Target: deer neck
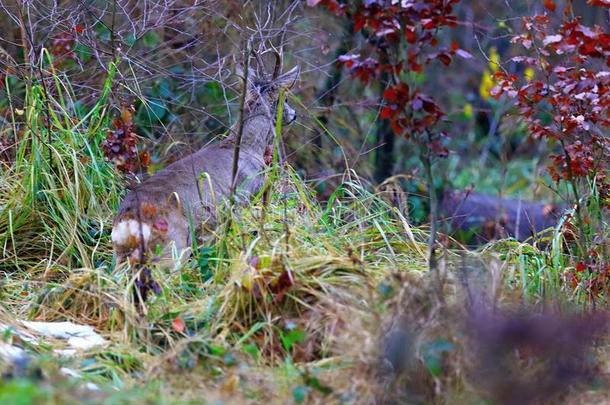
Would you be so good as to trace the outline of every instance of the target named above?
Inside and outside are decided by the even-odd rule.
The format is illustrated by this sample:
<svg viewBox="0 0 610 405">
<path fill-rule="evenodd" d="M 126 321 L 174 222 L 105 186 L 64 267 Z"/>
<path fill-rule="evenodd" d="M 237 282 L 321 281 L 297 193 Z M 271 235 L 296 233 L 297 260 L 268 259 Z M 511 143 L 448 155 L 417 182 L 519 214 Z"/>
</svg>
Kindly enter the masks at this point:
<svg viewBox="0 0 610 405">
<path fill-rule="evenodd" d="M 253 155 L 262 157 L 267 146 L 271 144 L 274 134 L 274 128 L 272 119 L 268 109 L 265 111 L 258 109 L 246 115 L 244 119 L 240 148 L 243 151 Z M 232 127 L 230 134 L 224 141 L 235 146 L 239 132 L 239 123 Z"/>
</svg>

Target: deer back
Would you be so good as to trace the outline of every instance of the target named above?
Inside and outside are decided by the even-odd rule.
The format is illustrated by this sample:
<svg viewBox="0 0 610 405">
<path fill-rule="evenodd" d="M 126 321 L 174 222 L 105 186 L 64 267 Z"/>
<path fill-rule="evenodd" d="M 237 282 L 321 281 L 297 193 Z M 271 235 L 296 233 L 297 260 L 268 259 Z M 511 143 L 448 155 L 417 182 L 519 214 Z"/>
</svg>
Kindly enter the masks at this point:
<svg viewBox="0 0 610 405">
<path fill-rule="evenodd" d="M 216 213 L 218 207 L 227 202 L 231 190 L 234 154 L 238 130 L 236 125 L 221 143 L 209 145 L 169 165 L 137 186 L 126 195 L 121 204 L 113 226 L 112 239 L 118 262 L 128 259 L 140 262 L 152 256 L 167 258 L 174 251 L 181 252 L 189 247 L 191 230 L 200 230 L 203 224 L 207 228 L 214 228 L 217 222 Z M 258 79 L 249 81 L 245 108 L 236 182 L 236 201 L 246 203 L 252 195 L 258 191 L 264 182 L 264 154 L 274 137 L 274 118 L 280 89 L 294 83 L 300 71 L 296 68 L 270 81 Z M 285 104 L 283 120 L 291 122 L 294 118 L 294 111 Z"/>
</svg>

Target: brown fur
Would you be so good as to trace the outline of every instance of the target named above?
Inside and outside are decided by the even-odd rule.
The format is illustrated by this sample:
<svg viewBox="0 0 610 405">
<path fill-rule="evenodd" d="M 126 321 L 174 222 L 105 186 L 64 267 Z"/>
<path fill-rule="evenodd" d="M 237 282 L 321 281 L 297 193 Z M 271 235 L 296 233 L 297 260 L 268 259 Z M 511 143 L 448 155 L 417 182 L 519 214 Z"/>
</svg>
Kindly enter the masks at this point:
<svg viewBox="0 0 610 405">
<path fill-rule="evenodd" d="M 138 262 L 156 252 L 158 257 L 169 258 L 171 251 L 169 243 L 173 241 L 178 252 L 190 247 L 191 223 L 197 231 L 204 227 L 213 229 L 217 225 L 216 208 L 227 201 L 230 193 L 232 177 L 233 157 L 237 134 L 235 127 L 226 139 L 219 143 L 207 146 L 192 154 L 171 164 L 137 186 L 127 194 L 121 204 L 114 222 L 114 228 L 121 222 L 132 219 L 151 227 L 151 236 L 148 241 L 142 241 L 136 236 L 122 243 L 113 243 L 119 262 L 128 257 Z M 237 176 L 236 200 L 241 203 L 247 202 L 251 196 L 260 189 L 264 181 L 262 173 L 265 168 L 265 151 L 273 143 L 275 108 L 280 88 L 293 85 L 300 71 L 296 68 L 272 81 L 253 81 L 249 84 Z M 293 111 L 285 107 L 284 119 Z"/>
</svg>

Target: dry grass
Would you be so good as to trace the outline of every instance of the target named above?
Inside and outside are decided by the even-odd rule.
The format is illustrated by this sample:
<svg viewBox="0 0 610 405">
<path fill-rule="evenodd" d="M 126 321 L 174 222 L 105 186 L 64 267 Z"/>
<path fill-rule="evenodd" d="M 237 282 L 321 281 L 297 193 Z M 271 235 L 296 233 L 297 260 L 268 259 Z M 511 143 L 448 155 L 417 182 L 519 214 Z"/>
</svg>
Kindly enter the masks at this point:
<svg viewBox="0 0 610 405">
<path fill-rule="evenodd" d="M 425 232 L 411 227 L 398 211 L 370 192 L 353 173 L 347 172 L 339 189 L 322 205 L 289 167 L 277 167 L 268 198 L 259 197 L 222 224 L 190 260 L 172 267 L 150 267 L 162 293 L 149 299 L 139 314 L 133 304 L 134 273 L 127 267 L 114 267 L 109 237 L 111 222 L 123 188 L 122 180 L 104 159 L 97 145 L 109 121 L 104 96 L 86 117 L 79 117 L 66 106 L 72 105 L 67 86 L 62 100 L 47 100 L 36 87 L 32 88 L 22 117 L 16 117 L 15 127 L 22 129 L 14 161 L 0 176 L 0 229 L 2 285 L 1 324 L 17 325 L 16 319 L 65 320 L 94 326 L 111 344 L 68 359 L 52 355 L 53 344 L 31 348 L 41 355 L 32 363 L 44 373 L 40 385 L 27 380 L 6 380 L 0 388 L 0 397 L 14 394 L 59 403 L 74 401 L 132 403 L 205 402 L 256 403 L 369 403 L 397 401 L 466 403 L 496 397 L 472 382 L 472 371 L 483 361 L 475 355 L 467 324 L 474 296 L 483 308 L 516 308 L 528 301 L 541 302 L 541 291 L 560 298 L 565 291 L 559 277 L 561 258 L 556 248 L 550 255 L 527 245 L 508 243 L 460 258 L 460 252 L 445 252 L 439 274 L 427 274 Z M 52 130 L 47 132 L 38 119 L 52 105 L 54 110 Z M 59 371 L 64 365 L 81 373 L 82 381 L 67 380 Z M 102 386 L 101 392 L 83 390 L 82 379 Z M 600 376 L 608 375 L 607 364 L 601 366 Z M 601 354 L 607 354 L 606 346 L 598 345 Z"/>
</svg>

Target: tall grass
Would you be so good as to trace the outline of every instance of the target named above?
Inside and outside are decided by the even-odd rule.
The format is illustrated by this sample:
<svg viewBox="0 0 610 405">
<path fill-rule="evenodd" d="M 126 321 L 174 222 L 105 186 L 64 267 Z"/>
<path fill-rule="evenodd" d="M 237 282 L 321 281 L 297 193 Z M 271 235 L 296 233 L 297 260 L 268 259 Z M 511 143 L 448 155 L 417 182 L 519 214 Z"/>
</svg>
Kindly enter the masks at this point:
<svg viewBox="0 0 610 405">
<path fill-rule="evenodd" d="M 65 320 L 92 325 L 112 342 L 110 346 L 86 354 L 86 361 L 72 363 L 88 380 L 121 388 L 146 386 L 150 378 L 154 392 L 189 397 L 173 391 L 187 384 L 175 370 L 188 370 L 199 390 L 210 390 L 199 381 L 212 381 L 219 390 L 233 392 L 241 374 L 232 368 L 236 361 L 245 368 L 252 398 L 291 398 L 293 386 L 326 393 L 325 387 L 310 374 L 320 371 L 341 374 L 345 368 L 357 374 L 358 356 L 369 356 L 359 347 L 337 347 L 339 334 L 364 324 L 359 332 L 370 347 L 376 341 L 386 305 L 381 299 L 390 285 L 400 297 L 403 288 L 419 288 L 408 280 L 418 280 L 427 270 L 427 233 L 410 225 L 401 212 L 380 199 L 353 173 L 347 173 L 344 180 L 326 202 L 320 203 L 311 189 L 275 154 L 266 189 L 248 205 L 221 213 L 221 227 L 203 243 L 197 245 L 192 258 L 168 267 L 152 266 L 153 275 L 162 292 L 145 303 L 143 314 L 136 314 L 130 293 L 135 277 L 129 267 L 114 267 L 109 236 L 113 217 L 124 186 L 122 178 L 104 158 L 100 145 L 110 125 L 111 109 L 108 99 L 117 66 L 112 63 L 98 102 L 83 113 L 67 79 L 50 69 L 44 83 L 27 84 L 23 105 L 11 105 L 13 120 L 6 129 L 16 140 L 14 159 L 0 175 L 0 227 L 3 323 L 16 319 Z M 526 303 L 568 293 L 563 277 L 566 264 L 564 238 L 558 226 L 546 252 L 533 246 L 509 241 L 487 247 L 472 256 L 502 255 L 505 273 L 500 274 L 505 291 L 517 292 Z M 425 289 L 417 293 L 416 311 L 438 305 Z M 449 273 L 461 264 L 450 251 L 442 264 Z M 251 377 L 256 374 L 266 381 L 258 387 Z M 278 123 L 276 143 L 283 128 Z M 263 392 L 269 386 L 279 392 Z M 458 296 L 450 292 L 450 301 Z"/>
<path fill-rule="evenodd" d="M 55 74 L 45 78 L 45 84 L 35 83 L 27 85 L 23 106 L 12 105 L 14 137 L 16 141 L 15 162 L 2 174 L 5 197 L 0 214 L 0 242 L 4 251 L 0 262 L 0 269 L 8 273 L 25 269 L 30 275 L 41 271 L 48 277 L 79 267 L 92 268 L 101 263 L 110 264 L 107 246 L 108 217 L 120 196 L 121 183 L 111 166 L 105 162 L 98 146 L 104 135 L 103 128 L 108 127 L 107 95 L 115 72 L 114 64 L 111 68 L 99 101 L 85 116 L 80 116 L 68 81 Z"/>
<path fill-rule="evenodd" d="M 162 288 L 161 294 L 150 298 L 140 316 L 135 312 L 130 291 L 135 279 L 129 267 L 114 267 L 109 237 L 112 220 L 124 186 L 122 178 L 105 159 L 99 146 L 110 126 L 111 110 L 108 95 L 116 69 L 112 64 L 99 101 L 83 113 L 71 91 L 69 81 L 50 70 L 44 82 L 27 85 L 22 105 L 10 105 L 14 115 L 9 131 L 16 140 L 14 159 L 0 177 L 0 186 L 5 192 L 0 197 L 0 235 L 3 251 L 0 266 L 3 276 L 3 306 L 9 319 L 67 320 L 89 324 L 113 342 L 110 347 L 87 353 L 88 362 L 72 365 L 90 381 L 122 388 L 143 384 L 140 378 L 156 378 L 167 362 L 183 364 L 215 362 L 219 365 L 199 371 L 206 374 L 226 367 L 224 356 L 235 352 L 257 357 L 258 367 L 276 366 L 263 372 L 273 375 L 292 356 L 313 363 L 333 357 L 332 342 L 338 317 L 330 309 L 334 303 L 359 302 L 395 271 L 417 274 L 425 271 L 425 235 L 408 224 L 401 214 L 366 189 L 352 173 L 326 204 L 322 204 L 289 166 L 281 166 L 276 155 L 267 191 L 234 212 L 222 212 L 225 222 L 205 245 L 198 246 L 192 259 L 169 267 L 152 267 L 153 275 Z M 300 378 L 298 372 L 287 367 L 290 382 Z M 176 326 L 178 319 L 185 327 Z"/>
<path fill-rule="evenodd" d="M 424 271 L 422 233 L 414 229 L 391 207 L 366 190 L 353 174 L 324 207 L 289 167 L 280 168 L 276 155 L 268 194 L 241 208 L 228 229 L 221 228 L 211 246 L 201 248 L 192 261 L 173 269 L 157 268 L 153 272 L 163 287 L 163 293 L 147 305 L 149 319 L 167 326 L 167 308 L 172 307 L 171 313 L 204 312 L 210 318 L 209 327 L 225 339 L 262 322 L 268 322 L 266 333 L 277 333 L 277 317 L 298 316 L 312 308 L 317 300 L 341 291 L 370 288 L 396 268 L 412 271 Z M 23 105 L 12 105 L 14 136 L 17 141 L 14 161 L 1 176 L 4 192 L 0 217 L 0 236 L 4 252 L 0 262 L 11 298 L 6 302 L 22 314 L 47 319 L 70 318 L 110 330 L 122 330 L 128 317 L 135 326 L 128 290 L 134 275 L 126 268 L 114 269 L 109 237 L 112 218 L 123 188 L 123 180 L 105 159 L 99 146 L 110 123 L 108 96 L 117 68 L 112 64 L 98 102 L 83 114 L 74 98 L 69 82 L 51 69 L 44 82 L 27 84 Z M 227 250 L 218 255 L 221 244 Z"/>
</svg>

